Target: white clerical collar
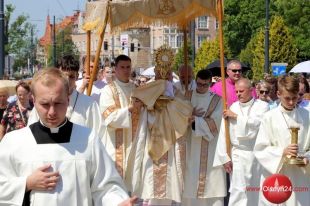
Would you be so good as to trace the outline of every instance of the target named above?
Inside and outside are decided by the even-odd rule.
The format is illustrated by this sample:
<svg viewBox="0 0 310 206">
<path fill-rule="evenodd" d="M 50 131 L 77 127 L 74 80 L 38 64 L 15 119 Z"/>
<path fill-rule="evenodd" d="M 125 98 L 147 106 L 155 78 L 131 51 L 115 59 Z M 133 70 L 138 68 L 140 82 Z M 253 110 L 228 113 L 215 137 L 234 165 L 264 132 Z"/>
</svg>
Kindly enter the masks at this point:
<svg viewBox="0 0 310 206">
<path fill-rule="evenodd" d="M 66 118 L 64 123 L 59 126 L 54 128 L 51 128 L 47 127 L 40 119 L 40 122 L 44 127 L 49 128 L 51 133 L 58 133 L 60 128 L 64 126 L 67 122 L 68 121 L 67 118 Z"/>
<path fill-rule="evenodd" d="M 124 87 L 131 85 L 131 81 L 130 81 L 126 83 L 125 83 L 121 81 L 120 81 L 116 78 L 115 80 L 117 83 L 118 84 L 121 86 L 126 86 Z"/>
<path fill-rule="evenodd" d="M 288 110 L 283 107 L 281 103 L 280 102 L 279 107 L 280 111 L 283 113 L 290 114 L 295 111 L 296 106 L 293 110 Z"/>
<path fill-rule="evenodd" d="M 255 101 L 253 97 L 252 99 L 247 102 L 244 103 L 240 102 L 239 101 L 240 106 L 245 107 L 252 105 L 254 102 Z"/>
</svg>

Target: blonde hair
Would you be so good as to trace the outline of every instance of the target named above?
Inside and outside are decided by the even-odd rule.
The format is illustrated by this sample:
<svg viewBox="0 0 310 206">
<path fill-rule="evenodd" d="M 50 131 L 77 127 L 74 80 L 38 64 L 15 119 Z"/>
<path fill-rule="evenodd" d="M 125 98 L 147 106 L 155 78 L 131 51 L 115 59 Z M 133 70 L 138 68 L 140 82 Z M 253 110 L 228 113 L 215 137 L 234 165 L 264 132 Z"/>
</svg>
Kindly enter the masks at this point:
<svg viewBox="0 0 310 206">
<path fill-rule="evenodd" d="M 3 93 L 1 94 L 5 93 L 5 95 L 9 96 L 9 92 L 8 88 L 4 87 L 2 88 L 0 88 L 0 93 Z"/>
<path fill-rule="evenodd" d="M 53 68 L 46 68 L 42 69 L 35 73 L 32 80 L 31 89 L 34 96 L 35 96 L 35 87 L 36 83 L 40 81 L 44 86 L 51 87 L 56 85 L 56 81 L 54 80 L 59 79 L 63 84 L 67 95 L 68 93 L 69 95 L 69 84 L 68 79 L 59 69 L 55 68 L 51 67 Z"/>
<path fill-rule="evenodd" d="M 296 94 L 299 92 L 299 79 L 293 76 L 283 75 L 285 76 L 280 76 L 278 79 L 278 91 L 281 92 L 284 90 L 288 91 L 288 92 Z"/>
</svg>

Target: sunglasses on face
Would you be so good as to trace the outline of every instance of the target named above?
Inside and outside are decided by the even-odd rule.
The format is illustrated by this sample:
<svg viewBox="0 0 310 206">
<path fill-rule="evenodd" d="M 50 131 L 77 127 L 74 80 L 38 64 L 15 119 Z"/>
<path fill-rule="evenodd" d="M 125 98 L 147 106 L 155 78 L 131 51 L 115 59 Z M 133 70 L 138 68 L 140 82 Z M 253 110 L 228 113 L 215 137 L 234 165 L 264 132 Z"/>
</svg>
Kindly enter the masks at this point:
<svg viewBox="0 0 310 206">
<path fill-rule="evenodd" d="M 240 69 L 228 69 L 234 73 L 238 73 L 236 72 L 241 73 L 242 73 L 242 70 Z"/>
<path fill-rule="evenodd" d="M 268 89 L 267 91 L 263 90 L 258 91 L 261 93 L 259 94 L 269 94 L 269 93 Z"/>
</svg>

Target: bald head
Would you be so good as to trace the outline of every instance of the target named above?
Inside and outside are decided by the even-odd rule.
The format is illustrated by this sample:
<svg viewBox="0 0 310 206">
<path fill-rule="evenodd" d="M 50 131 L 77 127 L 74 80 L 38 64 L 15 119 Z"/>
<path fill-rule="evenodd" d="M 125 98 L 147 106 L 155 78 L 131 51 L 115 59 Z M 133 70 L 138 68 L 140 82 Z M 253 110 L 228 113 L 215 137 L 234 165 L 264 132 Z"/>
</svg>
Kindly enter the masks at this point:
<svg viewBox="0 0 310 206">
<path fill-rule="evenodd" d="M 249 79 L 245 78 L 240 78 L 235 84 L 236 96 L 237 94 L 238 99 L 241 103 L 245 103 L 251 100 L 252 98 L 252 85 Z"/>
<path fill-rule="evenodd" d="M 235 86 L 240 85 L 242 85 L 247 88 L 250 89 L 252 88 L 252 85 L 250 80 L 246 78 L 242 78 L 238 80 L 235 84 Z"/>
<path fill-rule="evenodd" d="M 187 81 L 189 85 L 193 78 L 193 70 L 191 66 L 188 66 L 182 65 L 178 68 L 180 69 L 178 70 L 181 83 L 184 85 L 185 85 L 186 79 L 186 75 L 187 77 Z"/>
</svg>

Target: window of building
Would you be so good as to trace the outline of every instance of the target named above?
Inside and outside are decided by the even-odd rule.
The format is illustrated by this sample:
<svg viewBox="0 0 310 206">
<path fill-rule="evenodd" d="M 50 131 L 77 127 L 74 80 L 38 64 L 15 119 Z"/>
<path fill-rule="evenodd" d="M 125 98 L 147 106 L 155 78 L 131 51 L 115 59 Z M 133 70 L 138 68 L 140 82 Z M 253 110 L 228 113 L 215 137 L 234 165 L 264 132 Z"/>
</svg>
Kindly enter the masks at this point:
<svg viewBox="0 0 310 206">
<path fill-rule="evenodd" d="M 198 29 L 208 29 L 209 27 L 208 16 L 200 16 L 202 17 L 198 17 Z"/>
<path fill-rule="evenodd" d="M 170 45 L 168 45 L 172 48 L 176 48 L 176 35 L 170 35 Z"/>
<path fill-rule="evenodd" d="M 177 48 L 177 35 L 170 34 L 166 34 L 165 36 L 164 34 L 164 44 L 165 44 L 172 48 Z"/>
<path fill-rule="evenodd" d="M 183 46 L 183 35 L 178 35 L 177 38 L 177 45 L 175 45 L 179 48 Z"/>
<path fill-rule="evenodd" d="M 216 24 L 215 22 L 215 29 L 218 29 L 219 27 L 219 22 L 216 20 L 215 19 Z"/>
<path fill-rule="evenodd" d="M 198 35 L 198 40 L 197 38 L 198 42 L 198 49 L 200 47 L 203 41 L 208 39 L 206 35 Z"/>
</svg>

